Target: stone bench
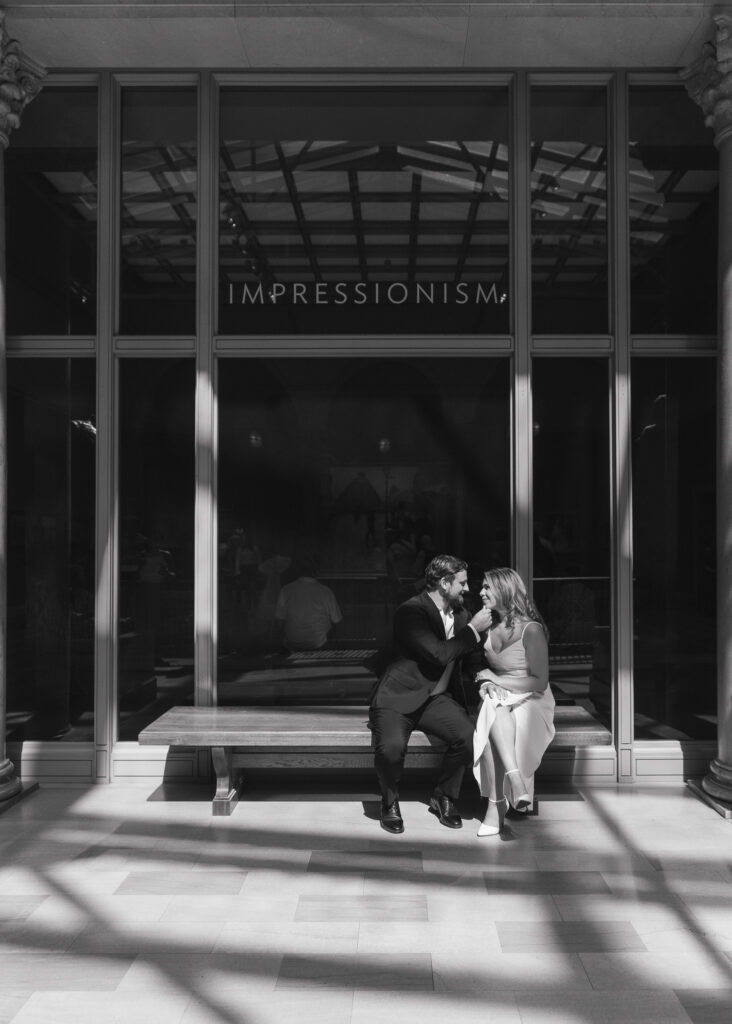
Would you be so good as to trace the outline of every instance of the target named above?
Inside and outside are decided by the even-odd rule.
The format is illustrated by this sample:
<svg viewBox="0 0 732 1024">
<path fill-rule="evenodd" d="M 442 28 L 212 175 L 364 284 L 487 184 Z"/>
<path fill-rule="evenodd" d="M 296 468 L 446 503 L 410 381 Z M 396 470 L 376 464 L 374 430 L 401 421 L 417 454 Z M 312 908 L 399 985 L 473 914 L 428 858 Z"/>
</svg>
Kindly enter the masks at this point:
<svg viewBox="0 0 732 1024">
<path fill-rule="evenodd" d="M 362 706 L 173 707 L 140 732 L 139 744 L 176 747 L 204 747 L 210 749 L 216 777 L 216 789 L 212 806 L 213 815 L 231 815 L 238 800 L 242 774 L 233 761 L 236 752 L 255 757 L 285 756 L 310 766 L 326 767 L 336 765 L 353 754 L 371 755 L 371 734 L 367 726 L 368 710 Z M 556 709 L 554 747 L 611 743 L 611 736 L 582 707 L 558 705 Z M 427 765 L 440 757 L 440 743 L 415 729 L 410 740 L 408 757 L 427 755 L 421 759 Z"/>
</svg>

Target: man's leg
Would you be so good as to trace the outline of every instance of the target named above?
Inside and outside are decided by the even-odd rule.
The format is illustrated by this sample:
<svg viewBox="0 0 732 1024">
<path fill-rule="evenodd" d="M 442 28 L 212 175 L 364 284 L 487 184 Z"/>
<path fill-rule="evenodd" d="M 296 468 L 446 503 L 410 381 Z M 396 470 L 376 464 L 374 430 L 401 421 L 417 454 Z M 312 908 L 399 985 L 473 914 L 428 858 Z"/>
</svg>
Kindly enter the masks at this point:
<svg viewBox="0 0 732 1024">
<path fill-rule="evenodd" d="M 439 819 L 442 824 L 451 828 L 462 828 L 462 820 L 454 802 L 458 797 L 466 765 L 472 761 L 474 724 L 461 706 L 450 696 L 442 694 L 430 699 L 420 714 L 416 727 L 444 741 L 447 745 L 434 792 L 429 801 L 429 808 Z"/>
<path fill-rule="evenodd" d="M 369 721 L 372 734 L 372 748 L 374 752 L 375 765 L 384 804 L 390 806 L 398 797 L 399 782 L 401 778 L 409 738 L 413 729 L 412 720 L 399 712 L 389 708 L 370 708 Z"/>
</svg>

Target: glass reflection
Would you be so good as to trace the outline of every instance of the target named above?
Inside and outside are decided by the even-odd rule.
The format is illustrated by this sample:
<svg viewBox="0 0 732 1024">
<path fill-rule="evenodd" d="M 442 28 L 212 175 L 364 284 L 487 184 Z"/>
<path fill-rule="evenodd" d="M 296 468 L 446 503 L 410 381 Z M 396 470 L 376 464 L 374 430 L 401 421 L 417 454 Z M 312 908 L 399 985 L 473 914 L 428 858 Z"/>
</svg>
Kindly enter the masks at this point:
<svg viewBox="0 0 732 1024">
<path fill-rule="evenodd" d="M 630 89 L 629 183 L 631 283 L 631 330 L 636 333 L 665 334 L 701 333 L 716 335 L 718 188 L 718 158 L 709 128 L 705 127 L 698 108 L 683 88 L 637 88 Z"/>
<path fill-rule="evenodd" d="M 550 681 L 557 701 L 558 719 L 570 715 L 573 723 L 586 734 L 585 743 L 609 744 L 613 701 L 611 653 L 609 384 L 607 360 L 590 358 L 542 359 L 533 360 L 534 426 L 534 595 L 550 631 Z"/>
<path fill-rule="evenodd" d="M 124 89 L 122 97 L 121 256 L 120 334 L 185 335 L 195 334 L 196 239 L 197 235 L 197 152 L 196 93 L 194 89 L 146 89 Z"/>
<path fill-rule="evenodd" d="M 556 88 L 536 88 L 532 90 L 531 113 L 532 330 L 534 334 L 577 333 L 606 333 L 608 328 L 607 170 L 606 96 L 603 88 L 560 89 Z"/>
<path fill-rule="evenodd" d="M 8 360 L 8 655 L 7 672 L 8 742 L 35 740 L 91 741 L 94 730 L 95 537 L 95 363 L 91 359 Z"/>
<path fill-rule="evenodd" d="M 666 359 L 635 359 L 632 363 L 632 460 L 634 560 L 634 661 L 636 738 L 715 740 L 717 716 L 716 662 L 715 485 L 715 360 L 698 358 Z"/>
<path fill-rule="evenodd" d="M 218 695 L 219 704 L 365 704 L 383 658 L 389 654 L 394 607 L 421 587 L 425 563 L 438 551 L 456 551 L 471 563 L 473 598 L 477 601 L 484 566 L 507 562 L 510 552 L 510 464 L 509 363 L 507 359 L 422 359 L 290 360 L 228 359 L 220 362 L 219 592 L 219 662 Z"/>
<path fill-rule="evenodd" d="M 190 359 L 126 359 L 120 362 L 120 535 L 119 576 L 118 733 L 120 740 L 136 740 L 139 731 L 169 707 L 193 702 L 194 443 L 194 361 Z"/>
<path fill-rule="evenodd" d="M 349 89 L 346 93 L 318 90 L 223 90 L 221 100 L 219 325 L 221 333 L 504 333 L 508 332 L 508 107 L 506 90 L 385 90 Z"/>
<path fill-rule="evenodd" d="M 24 110 L 20 127 L 13 132 L 12 143 L 4 154 L 6 201 L 5 206 L 7 257 L 7 328 L 9 334 L 92 335 L 96 330 L 97 182 L 97 95 L 95 89 L 62 89 L 44 89 Z"/>
</svg>

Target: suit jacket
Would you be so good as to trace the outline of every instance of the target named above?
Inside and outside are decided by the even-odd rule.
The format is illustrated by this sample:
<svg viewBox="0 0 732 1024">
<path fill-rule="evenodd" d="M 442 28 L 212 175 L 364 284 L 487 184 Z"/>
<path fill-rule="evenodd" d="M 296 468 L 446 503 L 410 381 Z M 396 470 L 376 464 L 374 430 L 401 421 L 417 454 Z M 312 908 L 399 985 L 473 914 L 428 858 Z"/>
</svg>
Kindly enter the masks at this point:
<svg viewBox="0 0 732 1024">
<path fill-rule="evenodd" d="M 406 601 L 397 608 L 394 621 L 394 658 L 387 667 L 371 694 L 371 706 L 377 708 L 390 708 L 406 714 L 415 710 L 426 701 L 432 689 L 448 665 L 453 664 L 447 691 L 463 698 L 454 691 L 459 678 L 459 660 L 465 654 L 476 649 L 479 643 L 475 633 L 468 623 L 469 617 L 465 609 L 454 610 L 454 636 L 447 641 L 442 619 L 434 601 L 425 591 Z"/>
</svg>

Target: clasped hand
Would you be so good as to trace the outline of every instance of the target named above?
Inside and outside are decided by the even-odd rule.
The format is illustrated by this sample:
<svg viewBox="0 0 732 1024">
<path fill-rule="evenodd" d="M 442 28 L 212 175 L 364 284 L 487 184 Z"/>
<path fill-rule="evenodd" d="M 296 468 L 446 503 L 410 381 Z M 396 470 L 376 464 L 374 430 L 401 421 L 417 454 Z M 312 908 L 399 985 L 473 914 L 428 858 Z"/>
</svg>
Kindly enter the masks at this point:
<svg viewBox="0 0 732 1024">
<path fill-rule="evenodd" d="M 492 678 L 484 678 L 479 687 L 479 696 L 484 699 L 487 696 L 494 700 L 502 700 L 506 698 L 510 691 L 501 686 Z M 482 678 L 479 674 L 478 679 Z"/>
</svg>

